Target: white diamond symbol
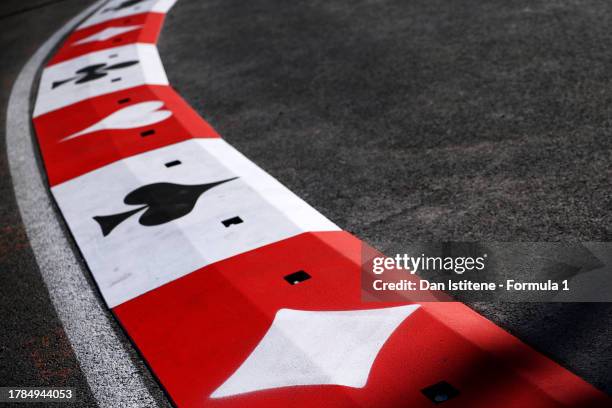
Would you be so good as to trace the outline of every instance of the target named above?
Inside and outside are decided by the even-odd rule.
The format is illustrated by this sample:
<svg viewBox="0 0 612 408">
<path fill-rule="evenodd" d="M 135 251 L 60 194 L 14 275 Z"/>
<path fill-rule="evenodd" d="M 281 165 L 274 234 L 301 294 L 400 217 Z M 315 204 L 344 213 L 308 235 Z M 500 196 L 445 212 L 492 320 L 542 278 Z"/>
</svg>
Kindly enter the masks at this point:
<svg viewBox="0 0 612 408">
<path fill-rule="evenodd" d="M 288 309 L 279 309 L 269 330 L 247 359 L 243 363 L 222 385 L 211 394 L 211 398 L 218 398 L 267 389 L 291 386 L 331 384 L 360 388 L 365 386 L 372 365 L 381 348 L 402 321 L 403 321 L 421 305 L 408 305 L 404 306 L 379 309 L 343 311 L 308 311 Z"/>
<path fill-rule="evenodd" d="M 92 42 L 103 41 L 124 33 L 132 31 L 138 29 L 142 27 L 141 25 L 137 26 L 110 27 L 109 27 L 92 35 L 82 39 L 72 44 L 74 46 Z"/>
</svg>

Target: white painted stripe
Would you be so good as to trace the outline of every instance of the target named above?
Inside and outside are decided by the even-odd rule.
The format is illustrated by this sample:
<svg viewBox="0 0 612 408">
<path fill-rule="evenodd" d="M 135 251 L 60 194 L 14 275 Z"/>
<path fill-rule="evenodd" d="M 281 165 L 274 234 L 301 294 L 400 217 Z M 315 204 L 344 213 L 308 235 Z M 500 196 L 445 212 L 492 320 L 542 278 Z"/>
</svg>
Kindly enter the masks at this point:
<svg viewBox="0 0 612 408">
<path fill-rule="evenodd" d="M 89 285 L 79 264 L 61 227 L 36 162 L 31 133 L 31 122 L 29 110 L 30 91 L 38 69 L 58 42 L 80 21 L 104 2 L 99 1 L 71 20 L 46 41 L 29 60 L 19 75 L 12 89 L 7 110 L 6 135 L 7 155 L 16 197 L 29 240 L 51 299 L 93 394 L 100 407 L 149 407 L 158 405 L 144 385 L 138 370 L 133 364 L 128 353 L 115 333 L 110 315 L 99 301 L 96 293 Z"/>
<path fill-rule="evenodd" d="M 106 301 L 111 308 L 210 264 L 305 232 L 339 230 L 338 227 L 221 139 L 193 139 L 157 149 L 118 161 L 53 187 L 52 191 Z M 98 217 L 108 220 L 109 215 L 127 214 L 105 236 Z M 166 213 L 179 205 L 187 208 L 184 213 L 166 220 Z M 151 226 L 141 218 L 147 216 L 164 218 L 163 223 L 154 222 Z M 226 226 L 221 222 L 239 216 L 244 222 L 234 225 Z M 133 193 L 140 198 L 126 200 L 129 194 L 145 186 L 150 193 Z M 234 179 L 201 192 L 201 185 Z M 164 163 L 180 160 L 181 164 L 167 168 Z M 161 205 L 156 204 L 155 199 L 164 202 L 169 199 L 174 201 Z"/>
<path fill-rule="evenodd" d="M 36 117 L 42 114 L 97 96 L 146 84 L 157 85 L 167 85 L 168 81 L 156 47 L 152 44 L 131 44 L 94 52 L 71 59 L 51 66 L 44 69 L 41 78 L 33 116 Z M 88 69 L 89 74 L 83 70 Z"/>
<path fill-rule="evenodd" d="M 130 0 L 112 0 L 82 23 L 78 28 L 80 29 L 114 19 L 138 14 L 148 12 L 167 13 L 170 8 L 174 5 L 177 0 L 142 0 L 138 1 Z"/>
</svg>

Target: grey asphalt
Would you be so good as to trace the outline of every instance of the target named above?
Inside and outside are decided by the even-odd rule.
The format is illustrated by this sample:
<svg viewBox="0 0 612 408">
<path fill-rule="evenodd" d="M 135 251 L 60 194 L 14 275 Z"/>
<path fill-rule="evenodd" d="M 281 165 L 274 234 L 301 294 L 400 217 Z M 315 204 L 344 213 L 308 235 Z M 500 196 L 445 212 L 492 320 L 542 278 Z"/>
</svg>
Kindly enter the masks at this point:
<svg viewBox="0 0 612 408">
<path fill-rule="evenodd" d="M 0 102 L 2 109 L 0 119 L 0 193 L 2 197 L 0 205 L 0 306 L 2 325 L 0 332 L 0 386 L 71 386 L 77 389 L 78 402 L 74 406 L 96 406 L 61 324 L 52 306 L 46 287 L 43 282 L 23 227 L 13 193 L 5 149 L 5 113 L 11 87 L 22 66 L 51 33 L 57 29 L 60 23 L 77 13 L 83 6 L 83 2 L 71 0 L 54 7 L 40 7 L 42 1 L 3 1 L 0 7 L 0 22 L 2 29 L 0 40 L 2 55 L 0 62 L 0 75 L 2 87 Z"/>
<path fill-rule="evenodd" d="M 179 0 L 168 16 L 159 47 L 171 84 L 234 146 L 339 225 L 384 251 L 416 241 L 612 241 L 612 224 L 610 111 L 612 72 L 612 5 L 604 1 L 409 1 L 261 1 Z M 4 146 L 0 146 L 0 362 L 0 385 L 70 385 L 79 388 L 80 406 L 95 405 L 45 289 L 19 217 L 8 172 Z M 483 314 L 604 391 L 612 395 L 612 304 L 472 304 Z M 89 2 L 75 0 L 37 1 L 4 1 L 0 6 L 1 91 L 0 133 L 4 132 L 4 114 L 10 88 L 23 63 L 55 29 Z"/>
<path fill-rule="evenodd" d="M 459 241 L 612 241 L 612 86 L 612 5 L 605 1 L 528 1 L 354 0 L 292 1 L 180 0 L 168 16 L 158 47 L 171 83 L 229 142 L 337 224 L 385 252 L 420 242 Z M 611 395 L 612 391 L 612 304 L 470 304 L 482 314 Z"/>
</svg>

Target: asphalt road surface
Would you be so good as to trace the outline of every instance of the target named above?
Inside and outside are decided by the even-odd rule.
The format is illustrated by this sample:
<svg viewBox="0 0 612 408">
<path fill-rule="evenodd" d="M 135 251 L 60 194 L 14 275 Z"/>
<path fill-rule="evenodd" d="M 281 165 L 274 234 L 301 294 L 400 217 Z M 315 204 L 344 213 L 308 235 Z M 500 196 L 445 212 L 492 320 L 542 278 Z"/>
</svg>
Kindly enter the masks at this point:
<svg viewBox="0 0 612 408">
<path fill-rule="evenodd" d="M 383 251 L 421 241 L 612 241 L 612 121 L 612 4 L 604 1 L 347 1 L 278 1 L 179 0 L 168 16 L 158 47 L 171 83 L 224 138 L 334 222 Z M 1 46 L 0 185 L 0 385 L 78 387 L 80 407 L 96 405 L 51 303 L 23 228 L 13 193 L 5 152 L 4 121 L 9 91 L 23 64 L 53 31 L 91 2 L 73 0 L 5 1 L 0 5 Z M 472 304 L 482 314 L 607 393 L 612 394 L 612 304 Z M 163 404 L 157 387 L 140 364 L 147 385 Z M 132 348 L 123 336 L 126 349 Z"/>
<path fill-rule="evenodd" d="M 0 263 L 0 313 L 2 321 L 0 332 L 0 385 L 5 386 L 71 386 L 77 388 L 78 405 L 95 406 L 86 381 L 80 370 L 77 361 L 47 293 L 21 221 L 14 195 L 7 160 L 5 145 L 5 127 L 7 103 L 12 85 L 25 62 L 59 25 L 78 12 L 83 2 L 72 0 L 45 5 L 43 1 L 26 1 L 3 1 L 0 7 L 0 47 L 2 54 L 0 61 L 0 75 L 2 90 L 0 97 L 1 112 L 0 119 L 0 143 L 2 147 L 0 155 Z"/>
</svg>

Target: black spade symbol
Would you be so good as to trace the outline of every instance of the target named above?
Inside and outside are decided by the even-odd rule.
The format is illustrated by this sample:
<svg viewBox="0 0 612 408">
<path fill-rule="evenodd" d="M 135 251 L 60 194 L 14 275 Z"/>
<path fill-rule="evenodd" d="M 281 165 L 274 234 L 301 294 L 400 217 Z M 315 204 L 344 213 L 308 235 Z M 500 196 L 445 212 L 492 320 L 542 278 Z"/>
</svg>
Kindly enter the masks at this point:
<svg viewBox="0 0 612 408">
<path fill-rule="evenodd" d="M 154 226 L 163 224 L 185 216 L 191 212 L 200 196 L 205 192 L 219 185 L 236 179 L 236 177 L 215 182 L 196 185 L 183 185 L 164 182 L 151 184 L 140 187 L 128 194 L 124 199 L 124 203 L 130 205 L 140 205 L 140 207 L 121 213 L 103 216 L 94 216 L 93 218 L 100 226 L 104 237 L 110 234 L 114 228 L 133 215 L 145 209 L 138 222 L 144 226 Z"/>
<path fill-rule="evenodd" d="M 76 79 L 75 84 L 80 84 L 95 80 L 106 76 L 110 70 L 122 69 L 138 63 L 137 59 L 107 66 L 107 64 L 103 63 L 90 65 L 80 69 L 75 72 L 76 76 L 69 78 L 52 82 L 52 88 L 53 89 Z"/>
<path fill-rule="evenodd" d="M 111 11 L 116 11 L 141 3 L 147 0 L 126 0 L 121 3 L 115 7 L 112 7 L 104 9 L 103 12 L 104 13 Z"/>
</svg>

